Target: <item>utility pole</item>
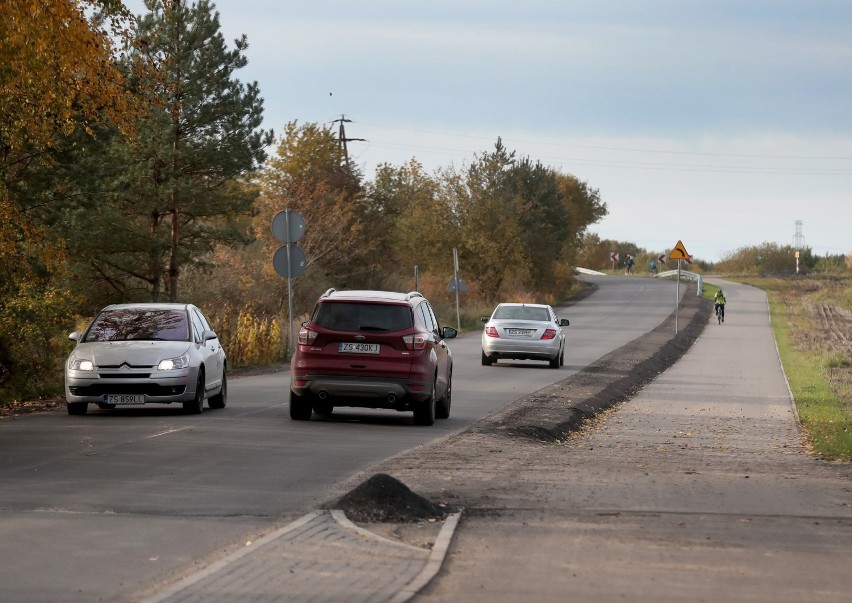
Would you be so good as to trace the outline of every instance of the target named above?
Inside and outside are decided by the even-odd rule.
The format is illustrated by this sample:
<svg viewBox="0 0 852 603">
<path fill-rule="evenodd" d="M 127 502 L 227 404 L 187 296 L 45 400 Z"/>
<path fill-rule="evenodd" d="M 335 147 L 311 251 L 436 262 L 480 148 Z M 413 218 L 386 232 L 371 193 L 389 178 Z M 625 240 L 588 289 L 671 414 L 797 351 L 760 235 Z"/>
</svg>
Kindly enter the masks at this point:
<svg viewBox="0 0 852 603">
<path fill-rule="evenodd" d="M 344 123 L 352 123 L 352 120 L 346 118 L 343 113 L 340 118 L 331 122 L 334 123 L 339 123 L 339 134 L 338 138 L 339 144 L 339 149 L 343 157 L 347 171 L 350 171 L 350 164 L 349 160 L 347 142 L 354 141 L 366 141 L 366 139 L 358 138 L 346 138 Z"/>
<path fill-rule="evenodd" d="M 793 239 L 793 245 L 794 249 L 799 250 L 803 249 L 804 245 L 804 238 L 802 230 L 803 223 L 802 220 L 795 220 L 795 231 Z"/>
<path fill-rule="evenodd" d="M 804 237 L 802 231 L 802 220 L 795 220 L 795 233 L 793 239 L 794 254 L 796 261 L 796 274 L 799 274 L 800 270 L 799 260 L 800 258 L 800 252 L 804 246 Z"/>
</svg>

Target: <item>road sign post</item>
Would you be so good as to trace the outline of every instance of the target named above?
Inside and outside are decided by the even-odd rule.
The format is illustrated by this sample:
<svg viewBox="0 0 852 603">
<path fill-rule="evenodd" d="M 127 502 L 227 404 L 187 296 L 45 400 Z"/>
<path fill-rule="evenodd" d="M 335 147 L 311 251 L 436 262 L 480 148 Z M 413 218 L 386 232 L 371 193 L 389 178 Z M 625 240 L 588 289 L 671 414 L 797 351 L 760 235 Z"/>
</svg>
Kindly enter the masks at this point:
<svg viewBox="0 0 852 603">
<path fill-rule="evenodd" d="M 457 248 L 453 248 L 453 252 L 454 274 L 448 286 L 448 292 L 454 292 L 456 299 L 457 327 L 459 331 L 461 330 L 460 323 L 459 293 L 468 291 L 468 286 L 463 281 L 459 275 L 458 253 Z"/>
<path fill-rule="evenodd" d="M 674 248 L 670 253 L 668 257 L 673 260 L 677 260 L 678 264 L 677 273 L 676 296 L 675 329 L 675 333 L 678 334 L 678 320 L 679 302 L 680 296 L 679 291 L 679 287 L 681 272 L 681 261 L 685 260 L 691 263 L 691 257 L 686 250 L 681 240 L 678 240 Z"/>
<path fill-rule="evenodd" d="M 299 276 L 304 272 L 307 263 L 307 259 L 303 251 L 295 245 L 303 236 L 306 225 L 305 221 L 299 213 L 286 208 L 274 216 L 271 227 L 274 237 L 285 244 L 275 252 L 273 259 L 273 267 L 280 276 L 287 278 L 288 298 L 289 351 L 292 357 L 294 348 L 293 327 L 292 278 Z"/>
</svg>

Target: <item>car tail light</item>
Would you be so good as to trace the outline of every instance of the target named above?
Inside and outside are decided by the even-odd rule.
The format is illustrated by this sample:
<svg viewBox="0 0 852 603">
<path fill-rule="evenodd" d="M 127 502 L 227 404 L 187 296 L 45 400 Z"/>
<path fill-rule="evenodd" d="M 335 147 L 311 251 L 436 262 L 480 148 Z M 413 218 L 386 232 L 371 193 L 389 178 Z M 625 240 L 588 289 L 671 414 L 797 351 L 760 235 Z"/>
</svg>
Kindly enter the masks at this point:
<svg viewBox="0 0 852 603">
<path fill-rule="evenodd" d="M 302 326 L 300 329 L 298 337 L 298 341 L 300 345 L 309 345 L 313 343 L 316 338 L 318 334 L 316 331 L 311 330 L 306 327 Z"/>
<path fill-rule="evenodd" d="M 492 326 L 486 326 L 485 329 L 485 334 L 490 337 L 500 338 L 497 330 L 496 327 Z"/>
<path fill-rule="evenodd" d="M 541 339 L 553 339 L 555 338 L 557 333 L 556 330 L 552 329 L 546 329 L 543 334 L 542 333 Z"/>
<path fill-rule="evenodd" d="M 420 350 L 425 349 L 429 334 L 418 332 L 411 335 L 407 335 L 402 337 L 403 342 L 408 350 Z"/>
</svg>

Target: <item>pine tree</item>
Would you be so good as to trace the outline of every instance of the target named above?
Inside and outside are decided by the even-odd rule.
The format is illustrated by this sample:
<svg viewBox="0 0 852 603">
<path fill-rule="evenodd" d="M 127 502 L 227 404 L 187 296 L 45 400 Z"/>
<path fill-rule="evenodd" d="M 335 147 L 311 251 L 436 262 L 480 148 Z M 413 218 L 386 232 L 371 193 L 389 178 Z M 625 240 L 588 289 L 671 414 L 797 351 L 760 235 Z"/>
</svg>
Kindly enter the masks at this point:
<svg viewBox="0 0 852 603">
<path fill-rule="evenodd" d="M 105 198 L 97 225 L 87 220 L 109 253 L 88 253 L 89 261 L 102 280 L 124 290 L 127 297 L 136 297 L 128 283 L 142 283 L 154 301 L 166 292 L 170 301 L 178 301 L 180 270 L 201 263 L 216 244 L 239 245 L 246 241 L 234 220 L 251 213 L 256 191 L 245 178 L 260 167 L 266 158 L 265 147 L 272 143 L 273 132 L 261 129 L 263 104 L 257 83 L 243 84 L 234 74 L 247 64 L 245 35 L 234 41 L 234 49 L 228 48 L 220 31 L 219 15 L 207 0 L 189 3 L 184 0 L 146 1 L 149 13 L 141 17 L 134 35 L 134 46 L 128 50 L 127 68 L 136 91 L 149 100 L 149 113 L 136 124 L 137 138 L 131 143 L 119 139 L 108 151 L 109 162 L 123 170 L 116 178 L 111 195 Z"/>
</svg>

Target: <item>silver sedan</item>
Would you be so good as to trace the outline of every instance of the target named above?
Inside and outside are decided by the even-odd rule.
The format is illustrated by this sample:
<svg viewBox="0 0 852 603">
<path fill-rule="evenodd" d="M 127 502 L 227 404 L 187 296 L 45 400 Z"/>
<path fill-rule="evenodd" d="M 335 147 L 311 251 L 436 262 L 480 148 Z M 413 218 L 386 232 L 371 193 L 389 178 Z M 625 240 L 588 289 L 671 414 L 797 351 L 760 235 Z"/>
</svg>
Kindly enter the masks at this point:
<svg viewBox="0 0 852 603">
<path fill-rule="evenodd" d="M 154 403 L 181 403 L 185 412 L 201 414 L 205 398 L 210 408 L 224 408 L 227 398 L 226 356 L 217 336 L 199 309 L 191 304 L 148 303 L 111 305 L 103 309 L 83 333 L 73 332 L 68 337 L 78 343 L 67 359 L 65 369 L 65 390 L 67 410 L 71 415 L 85 414 L 90 403 L 104 409 Z"/>
<path fill-rule="evenodd" d="M 482 365 L 491 365 L 499 359 L 547 360 L 551 368 L 558 368 L 564 364 L 565 336 L 562 327 L 569 325 L 569 319 L 559 319 L 551 306 L 543 304 L 501 303 L 495 309 L 491 315 L 481 317 L 485 325 L 482 335 Z"/>
</svg>

